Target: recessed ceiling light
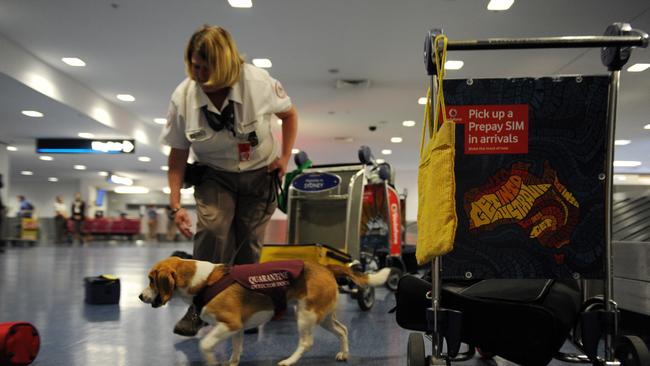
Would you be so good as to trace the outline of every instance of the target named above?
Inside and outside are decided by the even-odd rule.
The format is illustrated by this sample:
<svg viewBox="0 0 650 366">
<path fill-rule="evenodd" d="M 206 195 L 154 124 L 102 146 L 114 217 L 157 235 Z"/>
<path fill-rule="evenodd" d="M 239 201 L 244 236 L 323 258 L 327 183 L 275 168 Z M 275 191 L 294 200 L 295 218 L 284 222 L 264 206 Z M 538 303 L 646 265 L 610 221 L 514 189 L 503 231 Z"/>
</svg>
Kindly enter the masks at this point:
<svg viewBox="0 0 650 366">
<path fill-rule="evenodd" d="M 9 145 L 5 148 L 9 151 L 16 151 L 18 150 L 17 147 Z"/>
<path fill-rule="evenodd" d="M 415 126 L 416 122 L 411 120 L 407 120 L 402 122 L 402 125 L 406 127 L 411 127 Z"/>
<path fill-rule="evenodd" d="M 257 59 L 253 59 L 252 62 L 256 67 L 263 68 L 270 68 L 272 67 L 272 63 L 270 59 L 264 58 L 255 58 Z"/>
<path fill-rule="evenodd" d="M 131 102 L 135 101 L 135 97 L 133 95 L 127 94 L 119 94 L 115 97 L 118 99 L 125 102 Z"/>
<path fill-rule="evenodd" d="M 385 160 L 380 158 L 375 160 L 377 164 L 382 164 L 386 161 Z"/>
<path fill-rule="evenodd" d="M 164 187 L 162 190 L 162 192 L 166 194 L 170 194 L 171 192 L 171 191 L 170 187 Z"/>
<path fill-rule="evenodd" d="M 615 145 L 620 146 L 622 146 L 627 145 L 631 143 L 631 140 L 619 139 L 621 140 L 615 140 Z"/>
<path fill-rule="evenodd" d="M 614 179 L 618 181 L 623 181 L 627 180 L 627 176 L 623 175 L 616 174 L 615 176 L 614 174 Z"/>
<path fill-rule="evenodd" d="M 300 150 L 296 148 L 293 148 L 292 150 L 292 154 L 296 154 L 300 152 Z"/>
<path fill-rule="evenodd" d="M 229 3 L 232 7 L 237 8 L 250 8 L 253 6 L 252 1 L 253 0 L 228 0 Z"/>
<path fill-rule="evenodd" d="M 128 186 L 132 186 L 134 182 L 131 178 L 121 176 L 114 174 L 112 174 L 108 180 L 113 183 L 116 184 L 124 185 Z"/>
<path fill-rule="evenodd" d="M 99 174 L 98 175 L 105 177 L 108 176 L 109 173 L 105 171 L 101 171 L 97 173 Z"/>
<path fill-rule="evenodd" d="M 35 174 L 31 171 L 21 171 L 21 175 L 30 176 L 34 175 Z"/>
<path fill-rule="evenodd" d="M 425 97 L 420 97 L 418 100 L 418 104 L 423 105 L 425 105 L 427 102 L 427 98 Z"/>
<path fill-rule="evenodd" d="M 78 58 L 74 57 L 65 57 L 61 59 L 63 62 L 70 66 L 77 67 L 82 67 L 86 66 L 86 63 L 82 60 Z"/>
<path fill-rule="evenodd" d="M 138 161 L 145 162 L 150 162 L 151 160 L 151 158 L 146 156 L 140 156 L 139 158 L 138 156 Z"/>
<path fill-rule="evenodd" d="M 639 161 L 614 161 L 613 165 L 616 167 L 636 167 L 641 165 L 642 163 Z"/>
<path fill-rule="evenodd" d="M 449 60 L 445 62 L 445 70 L 458 70 L 462 68 L 464 64 L 464 62 L 459 60 Z"/>
<path fill-rule="evenodd" d="M 400 143 L 404 140 L 400 137 L 391 137 L 391 142 L 394 143 Z"/>
<path fill-rule="evenodd" d="M 165 165 L 166 166 L 162 166 L 159 168 L 163 171 L 169 171 L 169 167 Z"/>
<path fill-rule="evenodd" d="M 649 130 L 650 130 L 650 124 L 646 124 L 644 127 L 644 129 Z"/>
<path fill-rule="evenodd" d="M 627 71 L 630 72 L 641 72 L 647 70 L 649 67 L 650 69 L 650 63 L 637 63 L 633 65 L 629 67 L 628 67 Z"/>
<path fill-rule="evenodd" d="M 487 6 L 487 10 L 498 11 L 502 11 L 507 10 L 513 5 L 514 1 L 515 0 L 491 0 Z"/>
<path fill-rule="evenodd" d="M 85 132 L 82 132 L 78 133 L 78 135 L 79 137 L 84 138 L 91 139 L 95 137 L 96 136 L 92 133 Z"/>
<path fill-rule="evenodd" d="M 283 120 L 279 119 L 277 120 L 277 124 L 281 126 L 282 125 L 282 121 Z"/>
<path fill-rule="evenodd" d="M 167 119 L 165 118 L 155 118 L 153 119 L 154 123 L 162 125 L 165 125 L 167 123 Z"/>
<path fill-rule="evenodd" d="M 48 180 L 50 182 L 58 182 L 58 178 L 54 177 L 49 177 Z"/>
<path fill-rule="evenodd" d="M 23 115 L 35 118 L 40 118 L 44 116 L 41 112 L 33 110 L 24 110 L 20 112 L 23 114 Z"/>
<path fill-rule="evenodd" d="M 385 149 L 381 150 L 381 153 L 384 155 L 390 155 L 392 154 L 392 150 L 388 149 Z"/>
<path fill-rule="evenodd" d="M 76 170 L 85 170 L 87 169 L 85 165 L 74 165 L 74 167 L 72 167 Z"/>
<path fill-rule="evenodd" d="M 119 186 L 114 189 L 115 194 L 116 193 L 123 194 L 145 194 L 149 193 L 149 189 L 145 187 L 137 186 Z"/>
<path fill-rule="evenodd" d="M 45 161 L 50 161 L 54 160 L 53 157 L 45 155 L 41 156 L 39 156 L 39 159 Z"/>
</svg>

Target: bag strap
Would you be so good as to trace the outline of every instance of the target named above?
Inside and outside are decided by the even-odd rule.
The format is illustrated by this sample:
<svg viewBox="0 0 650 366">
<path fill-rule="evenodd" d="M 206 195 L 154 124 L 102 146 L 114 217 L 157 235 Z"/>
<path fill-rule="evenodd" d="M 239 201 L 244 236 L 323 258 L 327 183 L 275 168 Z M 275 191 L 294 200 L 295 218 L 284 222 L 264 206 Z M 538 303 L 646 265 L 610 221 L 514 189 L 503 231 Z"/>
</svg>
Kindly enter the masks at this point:
<svg viewBox="0 0 650 366">
<path fill-rule="evenodd" d="M 434 42 L 434 50 L 435 62 L 437 73 L 437 85 L 436 108 L 434 108 L 435 115 L 431 121 L 431 89 L 429 88 L 427 92 L 426 101 L 425 112 L 422 130 L 422 136 L 421 140 L 420 155 L 422 155 L 425 143 L 425 136 L 427 132 L 427 126 L 429 133 L 429 140 L 434 138 L 439 127 L 446 120 L 446 108 L 444 100 L 443 83 L 445 72 L 444 66 L 447 56 L 447 49 L 448 39 L 446 35 L 441 34 L 435 37 Z M 438 44 L 442 41 L 442 47 L 438 53 Z M 443 121 L 438 122 L 440 117 Z"/>
</svg>

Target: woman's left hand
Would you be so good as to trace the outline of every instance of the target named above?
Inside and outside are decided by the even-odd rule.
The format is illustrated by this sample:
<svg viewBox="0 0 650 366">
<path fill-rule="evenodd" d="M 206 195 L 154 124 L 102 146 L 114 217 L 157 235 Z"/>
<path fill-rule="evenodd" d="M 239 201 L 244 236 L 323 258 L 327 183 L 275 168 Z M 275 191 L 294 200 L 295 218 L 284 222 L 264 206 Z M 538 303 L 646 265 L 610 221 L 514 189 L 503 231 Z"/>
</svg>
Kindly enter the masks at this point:
<svg viewBox="0 0 650 366">
<path fill-rule="evenodd" d="M 289 156 L 285 157 L 279 157 L 274 160 L 268 167 L 268 172 L 270 172 L 277 171 L 278 175 L 280 178 L 284 176 L 287 170 L 288 163 L 289 159 Z"/>
</svg>

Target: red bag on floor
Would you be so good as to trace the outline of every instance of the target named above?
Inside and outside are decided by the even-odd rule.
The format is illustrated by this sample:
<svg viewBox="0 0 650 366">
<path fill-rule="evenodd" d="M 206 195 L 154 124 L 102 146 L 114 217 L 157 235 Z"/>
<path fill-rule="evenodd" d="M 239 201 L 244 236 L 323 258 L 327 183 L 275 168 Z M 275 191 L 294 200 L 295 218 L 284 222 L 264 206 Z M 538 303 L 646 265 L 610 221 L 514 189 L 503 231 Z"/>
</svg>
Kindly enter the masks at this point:
<svg viewBox="0 0 650 366">
<path fill-rule="evenodd" d="M 29 365 L 36 359 L 40 346 L 40 338 L 37 330 L 32 324 L 24 322 L 11 322 L 7 323 L 0 323 L 0 365 L 5 366 L 18 366 Z"/>
</svg>

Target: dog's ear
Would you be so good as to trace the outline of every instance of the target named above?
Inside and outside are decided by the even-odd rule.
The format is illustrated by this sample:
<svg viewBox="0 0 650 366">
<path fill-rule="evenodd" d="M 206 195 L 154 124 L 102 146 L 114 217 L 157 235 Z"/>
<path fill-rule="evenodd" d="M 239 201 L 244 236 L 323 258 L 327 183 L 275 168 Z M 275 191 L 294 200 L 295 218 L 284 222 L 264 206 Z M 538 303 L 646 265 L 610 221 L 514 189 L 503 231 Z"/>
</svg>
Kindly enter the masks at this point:
<svg viewBox="0 0 650 366">
<path fill-rule="evenodd" d="M 165 269 L 160 269 L 157 274 L 156 281 L 158 294 L 162 301 L 162 305 L 166 304 L 171 298 L 175 287 L 175 273 L 173 270 Z"/>
</svg>

